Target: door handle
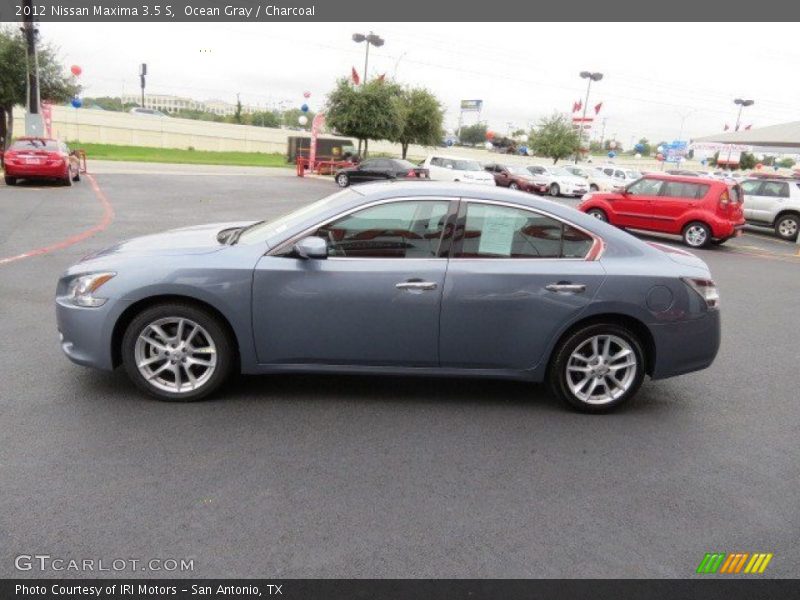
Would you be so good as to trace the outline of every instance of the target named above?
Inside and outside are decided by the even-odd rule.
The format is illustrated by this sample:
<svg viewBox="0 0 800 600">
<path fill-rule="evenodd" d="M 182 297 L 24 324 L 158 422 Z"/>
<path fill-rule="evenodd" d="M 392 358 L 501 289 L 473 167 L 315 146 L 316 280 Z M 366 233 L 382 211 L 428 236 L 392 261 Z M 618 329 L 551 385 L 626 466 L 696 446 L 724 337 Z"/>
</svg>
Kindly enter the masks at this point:
<svg viewBox="0 0 800 600">
<path fill-rule="evenodd" d="M 553 283 L 545 286 L 548 291 L 556 292 L 575 293 L 582 293 L 586 290 L 586 286 L 583 284 L 559 283 Z"/>
<path fill-rule="evenodd" d="M 402 290 L 432 290 L 436 289 L 439 285 L 435 282 L 425 281 L 407 281 L 403 282 L 400 282 L 395 285 L 396 288 Z"/>
</svg>

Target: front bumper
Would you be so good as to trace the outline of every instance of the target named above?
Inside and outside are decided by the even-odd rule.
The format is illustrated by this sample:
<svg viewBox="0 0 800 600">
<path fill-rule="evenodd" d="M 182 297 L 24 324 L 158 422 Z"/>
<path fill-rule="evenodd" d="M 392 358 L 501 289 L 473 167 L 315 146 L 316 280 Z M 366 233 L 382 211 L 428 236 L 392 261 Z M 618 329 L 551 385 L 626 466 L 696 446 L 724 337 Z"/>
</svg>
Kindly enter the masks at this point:
<svg viewBox="0 0 800 600">
<path fill-rule="evenodd" d="M 655 357 L 651 379 L 662 379 L 704 369 L 712 364 L 719 350 L 721 337 L 720 310 L 709 310 L 700 317 L 693 319 L 669 323 L 650 325 L 650 330 L 653 336 L 655 345 Z"/>
<path fill-rule="evenodd" d="M 94 308 L 86 308 L 73 305 L 60 298 L 56 298 L 56 317 L 62 350 L 72 362 L 84 366 L 107 370 L 113 370 L 113 364 L 111 350 L 111 341 L 113 329 L 109 324 L 114 320 L 108 318 L 112 308 L 110 301 L 102 306 Z"/>
</svg>

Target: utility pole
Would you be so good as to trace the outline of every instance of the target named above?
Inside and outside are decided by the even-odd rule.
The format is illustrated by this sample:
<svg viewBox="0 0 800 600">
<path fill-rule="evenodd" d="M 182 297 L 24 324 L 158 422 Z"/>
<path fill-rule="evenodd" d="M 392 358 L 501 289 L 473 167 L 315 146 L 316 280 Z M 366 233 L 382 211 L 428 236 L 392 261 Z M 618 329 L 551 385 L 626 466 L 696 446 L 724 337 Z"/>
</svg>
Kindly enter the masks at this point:
<svg viewBox="0 0 800 600">
<path fill-rule="evenodd" d="M 145 90 L 147 70 L 147 63 L 141 63 L 139 70 L 140 81 L 141 93 L 141 107 L 145 109 Z"/>
<path fill-rule="evenodd" d="M 603 148 L 603 144 L 605 140 L 605 133 L 607 121 L 607 117 L 604 117 L 602 121 L 602 127 L 600 139 L 600 145 L 601 149 Z"/>
<path fill-rule="evenodd" d="M 33 0 L 24 0 L 23 5 L 24 9 L 23 24 L 22 30 L 25 38 L 26 46 L 27 72 L 27 94 L 25 128 L 26 136 L 41 137 L 44 129 L 42 117 L 40 113 L 40 99 L 38 65 L 38 60 L 36 50 L 36 39 L 38 32 L 34 25 L 33 18 Z"/>
</svg>

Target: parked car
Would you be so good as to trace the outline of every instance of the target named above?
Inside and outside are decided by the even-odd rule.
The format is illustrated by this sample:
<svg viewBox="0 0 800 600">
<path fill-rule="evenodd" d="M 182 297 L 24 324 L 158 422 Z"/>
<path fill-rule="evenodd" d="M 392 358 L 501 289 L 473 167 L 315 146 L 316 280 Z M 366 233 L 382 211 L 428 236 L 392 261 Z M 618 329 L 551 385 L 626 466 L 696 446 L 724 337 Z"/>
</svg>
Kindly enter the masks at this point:
<svg viewBox="0 0 800 600">
<path fill-rule="evenodd" d="M 496 181 L 492 175 L 484 171 L 480 164 L 475 160 L 437 154 L 428 156 L 421 166 L 428 170 L 432 180 L 461 182 L 494 186 Z"/>
<path fill-rule="evenodd" d="M 546 193 L 548 190 L 548 181 L 546 177 L 532 174 L 526 167 L 522 166 L 497 164 L 493 163 L 484 165 L 484 169 L 489 173 L 493 175 L 497 186 L 520 190 L 535 193 Z"/>
<path fill-rule="evenodd" d="M 650 174 L 627 186 L 623 191 L 616 193 L 591 193 L 585 196 L 578 209 L 597 218 L 617 226 L 677 235 L 681 236 L 686 244 L 694 248 L 701 248 L 711 243 L 721 244 L 733 237 L 741 234 L 745 221 L 742 209 L 743 197 L 742 191 L 738 184 L 714 179 L 662 174 Z"/>
<path fill-rule="evenodd" d="M 533 175 L 541 177 L 546 181 L 548 193 L 552 196 L 558 196 L 562 195 L 571 196 L 581 196 L 589 191 L 589 185 L 586 179 L 576 176 L 565 169 L 560 167 L 545 166 L 539 165 L 532 165 L 527 168 Z"/>
<path fill-rule="evenodd" d="M 14 185 L 21 179 L 50 179 L 59 181 L 64 185 L 69 186 L 80 180 L 80 168 L 79 159 L 69 149 L 66 144 L 55 139 L 32 137 L 23 137 L 14 141 L 6 151 L 4 157 L 4 177 L 6 185 Z"/>
<path fill-rule="evenodd" d="M 585 179 L 589 185 L 589 191 L 614 191 L 615 181 L 603 173 L 594 169 L 587 169 L 574 165 L 566 165 L 563 168 L 573 175 Z"/>
<path fill-rule="evenodd" d="M 354 166 L 338 170 L 335 176 L 335 180 L 339 187 L 346 187 L 352 184 L 363 183 L 373 181 L 405 179 L 429 179 L 429 173 L 427 169 L 419 167 L 406 160 L 386 158 L 375 158 L 365 160 Z"/>
<path fill-rule="evenodd" d="M 756 225 L 773 227 L 776 235 L 785 240 L 796 241 L 800 227 L 800 182 L 780 179 L 771 180 L 763 179 L 748 179 L 741 184 L 745 199 L 744 214 L 746 220 Z"/>
<path fill-rule="evenodd" d="M 242 222 L 193 226 L 125 241 L 84 258 L 61 275 L 56 290 L 56 314 L 63 352 L 77 364 L 109 370 L 121 365 L 138 388 L 162 400 L 187 401 L 209 396 L 234 370 L 249 374 L 331 372 L 463 377 L 482 376 L 549 382 L 554 393 L 577 409 L 602 413 L 633 397 L 646 375 L 656 380 L 706 368 L 714 361 L 721 340 L 717 290 L 705 263 L 689 253 L 642 241 L 574 209 L 533 196 L 496 188 L 458 184 L 397 182 L 353 186 L 270 222 Z"/>
<path fill-rule="evenodd" d="M 639 179 L 642 175 L 642 173 L 636 170 L 613 165 L 601 165 L 594 168 L 612 179 L 616 182 L 616 189 L 619 190 L 631 183 Z"/>
</svg>

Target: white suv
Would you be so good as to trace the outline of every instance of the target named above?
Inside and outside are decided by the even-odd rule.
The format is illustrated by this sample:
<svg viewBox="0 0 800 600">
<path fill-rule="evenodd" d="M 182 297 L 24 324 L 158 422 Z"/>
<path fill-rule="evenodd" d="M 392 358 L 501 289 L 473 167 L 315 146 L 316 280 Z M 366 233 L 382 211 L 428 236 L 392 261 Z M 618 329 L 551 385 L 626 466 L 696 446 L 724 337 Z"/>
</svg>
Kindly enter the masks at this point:
<svg viewBox="0 0 800 600">
<path fill-rule="evenodd" d="M 452 181 L 494 186 L 495 182 L 494 176 L 483 169 L 480 163 L 475 160 L 443 155 L 429 155 L 421 166 L 428 169 L 430 180 Z"/>
<path fill-rule="evenodd" d="M 777 179 L 750 179 L 741 183 L 745 198 L 743 207 L 745 219 L 756 225 L 773 227 L 777 236 L 785 240 L 796 240 L 800 229 L 800 181 Z"/>
<path fill-rule="evenodd" d="M 595 167 L 596 170 L 608 177 L 612 178 L 615 182 L 617 190 L 625 187 L 629 184 L 641 178 L 643 176 L 640 172 L 633 169 L 626 168 L 615 165 L 604 165 Z"/>
<path fill-rule="evenodd" d="M 588 169 L 574 165 L 565 165 L 564 169 L 576 176 L 587 180 L 590 192 L 600 191 L 601 192 L 613 192 L 616 184 L 614 180 L 598 170 Z"/>
</svg>

